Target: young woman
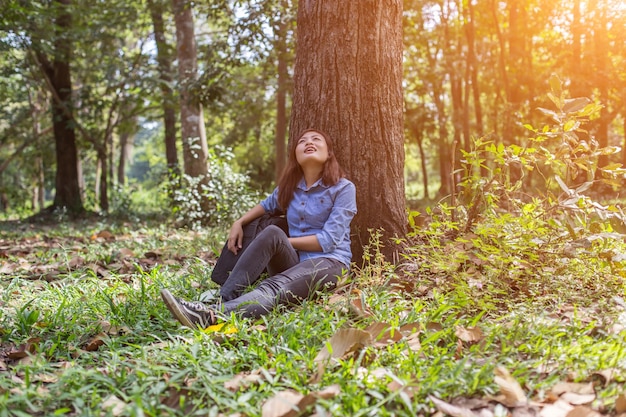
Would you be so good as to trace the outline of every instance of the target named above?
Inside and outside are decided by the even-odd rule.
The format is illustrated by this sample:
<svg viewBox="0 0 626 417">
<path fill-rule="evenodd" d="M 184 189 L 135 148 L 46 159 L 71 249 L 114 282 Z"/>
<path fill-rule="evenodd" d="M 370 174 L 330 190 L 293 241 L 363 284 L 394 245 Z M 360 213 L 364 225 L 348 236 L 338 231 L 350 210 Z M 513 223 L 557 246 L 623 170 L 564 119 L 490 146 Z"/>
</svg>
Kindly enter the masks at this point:
<svg viewBox="0 0 626 417">
<path fill-rule="evenodd" d="M 233 224 L 228 235 L 227 249 L 236 255 L 242 248 L 244 226 L 268 213 L 286 212 L 289 234 L 285 233 L 279 226 L 269 225 L 259 233 L 240 256 L 230 274 L 220 289 L 221 303 L 213 306 L 174 297 L 166 288 L 161 291 L 162 298 L 170 311 L 179 322 L 186 326 L 205 328 L 216 323 L 218 314 L 226 316 L 233 312 L 241 313 L 243 317 L 256 318 L 271 311 L 276 305 L 293 303 L 311 296 L 317 290 L 334 288 L 340 276 L 349 269 L 351 260 L 350 237 L 350 223 L 356 213 L 356 192 L 354 184 L 347 179 L 335 156 L 331 139 L 318 129 L 305 130 L 291 145 L 287 165 L 276 188 L 271 195 L 250 210 Z M 258 279 L 265 268 L 269 276 L 248 293 L 244 291 Z"/>
</svg>

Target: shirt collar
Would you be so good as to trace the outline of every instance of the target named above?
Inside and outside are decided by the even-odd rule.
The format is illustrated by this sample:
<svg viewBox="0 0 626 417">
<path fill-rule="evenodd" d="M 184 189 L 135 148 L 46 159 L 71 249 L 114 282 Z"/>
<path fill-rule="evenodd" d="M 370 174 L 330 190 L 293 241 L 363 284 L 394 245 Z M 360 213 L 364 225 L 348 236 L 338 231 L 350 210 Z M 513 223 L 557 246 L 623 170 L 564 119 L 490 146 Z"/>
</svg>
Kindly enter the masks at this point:
<svg viewBox="0 0 626 417">
<path fill-rule="evenodd" d="M 324 184 L 322 180 L 322 178 L 320 178 L 308 189 L 312 189 L 315 187 L 320 186 L 326 188 L 330 188 Z M 302 177 L 297 187 L 305 191 L 307 191 L 306 183 L 304 177 Z"/>
</svg>

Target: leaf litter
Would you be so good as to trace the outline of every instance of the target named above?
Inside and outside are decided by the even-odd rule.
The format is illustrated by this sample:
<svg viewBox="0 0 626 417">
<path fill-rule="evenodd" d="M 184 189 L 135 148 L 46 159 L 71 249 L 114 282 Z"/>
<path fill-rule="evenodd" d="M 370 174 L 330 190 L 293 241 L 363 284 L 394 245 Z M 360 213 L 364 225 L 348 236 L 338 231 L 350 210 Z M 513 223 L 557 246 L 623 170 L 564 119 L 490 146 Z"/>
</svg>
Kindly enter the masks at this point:
<svg viewBox="0 0 626 417">
<path fill-rule="evenodd" d="M 87 269 L 104 278 L 111 273 L 118 275 L 134 273 L 138 264 L 149 269 L 160 264 L 176 263 L 187 258 L 167 250 L 146 250 L 139 257 L 130 249 L 132 237 L 116 236 L 107 229 L 88 236 L 68 239 L 25 238 L 12 245 L 0 239 L 0 273 L 19 274 L 30 279 L 55 279 L 70 271 Z M 616 368 L 600 370 L 590 374 L 588 378 L 577 378 L 577 383 L 567 379 L 556 383 L 544 394 L 527 392 L 505 367 L 495 366 L 493 380 L 499 391 L 498 395 L 479 398 L 457 397 L 447 401 L 434 395 L 427 396 L 441 414 L 455 416 L 500 416 L 503 412 L 511 416 L 571 417 L 604 415 L 606 405 L 598 405 L 596 387 L 623 381 L 623 372 Z M 353 359 L 366 349 L 375 352 L 392 345 L 402 344 L 406 352 L 420 354 L 425 330 L 442 331 L 447 328 L 439 322 L 411 323 L 396 327 L 387 323 L 374 321 L 363 329 L 355 327 L 342 328 L 326 341 L 315 358 L 317 372 L 308 380 L 312 384 L 318 384 L 327 370 L 339 362 Z M 337 384 L 320 390 L 312 390 L 305 394 L 292 389 L 280 391 L 263 404 L 262 417 L 305 416 L 307 411 L 317 400 L 341 395 L 341 389 Z M 353 288 L 348 294 L 335 293 L 327 304 L 332 309 L 344 309 L 350 314 L 362 320 L 370 321 L 374 315 L 361 291 Z M 419 392 L 420 381 L 416 379 L 407 381 L 395 377 L 393 371 L 383 368 L 369 370 L 364 367 L 358 369 L 365 377 L 385 380 L 388 391 L 400 393 L 401 397 L 409 400 Z M 11 350 L 4 347 L 0 365 L 0 371 L 9 369 L 15 361 L 30 360 L 36 353 L 39 340 L 33 339 Z M 456 326 L 453 332 L 458 341 L 457 354 L 462 356 L 468 348 L 484 341 L 486 336 L 479 326 L 468 327 Z M 232 392 L 249 390 L 254 386 L 268 382 L 263 370 L 237 374 L 223 385 Z M 564 305 L 552 318 L 564 322 L 595 323 L 594 317 L 602 316 L 593 308 L 586 309 Z M 101 322 L 102 332 L 95 335 L 82 346 L 85 351 L 96 351 L 110 338 L 125 334 L 128 329 Z M 99 245 L 107 250 L 112 262 L 88 260 L 83 245 Z M 425 284 L 415 288 L 395 277 L 397 291 L 411 289 L 425 298 L 433 298 L 432 288 Z M 101 406 L 114 415 L 121 415 L 126 404 L 112 394 Z M 221 324 L 205 330 L 206 334 L 218 337 L 236 334 L 239 330 L 230 324 Z M 41 383 L 40 394 L 45 395 L 45 385 L 58 381 L 57 374 L 41 373 L 30 378 Z M 616 414 L 626 414 L 626 394 L 620 394 L 607 406 L 613 408 Z M 53 251 L 62 247 L 71 248 L 69 261 L 60 261 L 60 253 L 47 258 L 40 258 L 41 251 Z M 187 394 L 179 390 L 163 400 L 174 406 L 178 398 Z M 598 331 L 612 331 L 605 322 L 597 326 Z M 115 248 L 106 245 L 123 244 Z M 211 254 L 205 260 L 213 259 Z"/>
</svg>

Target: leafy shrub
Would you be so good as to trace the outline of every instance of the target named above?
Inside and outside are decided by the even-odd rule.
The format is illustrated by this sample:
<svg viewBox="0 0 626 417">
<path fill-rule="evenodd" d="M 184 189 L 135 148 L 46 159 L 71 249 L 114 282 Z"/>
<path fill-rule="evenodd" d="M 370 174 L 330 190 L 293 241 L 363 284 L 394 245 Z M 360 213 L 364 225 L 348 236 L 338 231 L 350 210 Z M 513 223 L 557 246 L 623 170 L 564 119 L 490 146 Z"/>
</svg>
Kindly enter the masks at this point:
<svg viewBox="0 0 626 417">
<path fill-rule="evenodd" d="M 223 225 L 228 225 L 238 218 L 259 201 L 260 195 L 249 187 L 249 176 L 233 171 L 230 163 L 235 156 L 230 149 L 220 146 L 209 150 L 207 161 L 209 170 L 208 178 L 199 177 L 181 176 L 179 187 L 174 187 L 174 213 L 176 217 L 176 221 L 192 228 L 198 228 L 204 225 L 218 226 Z"/>
<path fill-rule="evenodd" d="M 413 276 L 425 276 L 451 290 L 471 293 L 470 302 L 486 309 L 485 301 L 493 308 L 500 307 L 514 299 L 530 297 L 540 302 L 554 303 L 554 294 L 560 294 L 560 301 L 567 299 L 584 304 L 597 293 L 611 294 L 619 283 L 614 277 L 626 276 L 625 235 L 617 232 L 624 229 L 626 217 L 620 207 L 614 204 L 601 204 L 593 190 L 598 186 L 615 188 L 624 172 L 620 164 L 602 163 L 602 157 L 617 153 L 617 147 L 601 147 L 582 127 L 601 107 L 585 98 L 566 99 L 559 78 L 553 77 L 549 97 L 556 110 L 540 109 L 552 119 L 552 124 L 537 128 L 525 125 L 534 135 L 521 145 L 496 144 L 482 138 L 475 141 L 473 149 L 463 152 L 462 169 L 465 175 L 459 185 L 459 193 L 451 204 L 442 203 L 427 212 L 425 228 L 417 227 L 419 213 L 411 213 L 409 219 L 414 226 L 410 244 L 405 253 L 407 261 L 406 270 Z M 531 173 L 540 184 L 529 187 Z M 480 294 L 490 294 L 491 299 L 481 300 Z"/>
</svg>

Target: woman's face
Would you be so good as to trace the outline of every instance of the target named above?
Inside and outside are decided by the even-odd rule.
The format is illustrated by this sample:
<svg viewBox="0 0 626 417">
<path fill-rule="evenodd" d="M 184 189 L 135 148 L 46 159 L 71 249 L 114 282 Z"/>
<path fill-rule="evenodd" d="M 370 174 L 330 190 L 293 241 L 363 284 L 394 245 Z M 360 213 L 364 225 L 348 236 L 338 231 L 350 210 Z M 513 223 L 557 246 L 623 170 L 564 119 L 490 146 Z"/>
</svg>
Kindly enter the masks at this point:
<svg viewBox="0 0 626 417">
<path fill-rule="evenodd" d="M 327 161 L 329 157 L 328 147 L 324 136 L 318 132 L 314 131 L 306 132 L 298 139 L 295 150 L 296 161 L 303 167 L 310 164 L 323 166 L 322 165 Z"/>
</svg>

